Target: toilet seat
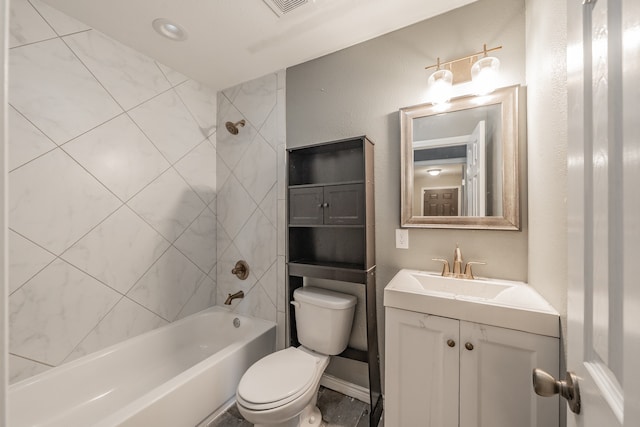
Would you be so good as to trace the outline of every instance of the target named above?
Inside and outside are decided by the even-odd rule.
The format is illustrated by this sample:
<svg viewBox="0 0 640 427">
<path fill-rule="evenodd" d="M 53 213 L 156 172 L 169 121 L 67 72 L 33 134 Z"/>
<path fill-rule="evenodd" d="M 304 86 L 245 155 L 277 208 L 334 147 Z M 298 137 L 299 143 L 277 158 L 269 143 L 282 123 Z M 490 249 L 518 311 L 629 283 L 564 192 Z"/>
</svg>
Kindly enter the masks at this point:
<svg viewBox="0 0 640 427">
<path fill-rule="evenodd" d="M 242 377 L 237 390 L 237 398 L 240 404 L 249 410 L 260 411 L 272 409 L 285 405 L 297 399 L 315 385 L 319 369 L 324 370 L 326 356 L 312 354 L 308 350 L 291 347 L 269 355 L 252 365 Z"/>
</svg>

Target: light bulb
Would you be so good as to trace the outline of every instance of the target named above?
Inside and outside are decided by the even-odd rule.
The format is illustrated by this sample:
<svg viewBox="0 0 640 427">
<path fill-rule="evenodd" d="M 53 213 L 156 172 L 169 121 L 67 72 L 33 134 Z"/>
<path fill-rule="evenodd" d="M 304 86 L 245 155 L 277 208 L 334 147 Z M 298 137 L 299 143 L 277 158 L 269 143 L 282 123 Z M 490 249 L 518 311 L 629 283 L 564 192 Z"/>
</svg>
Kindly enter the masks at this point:
<svg viewBox="0 0 640 427">
<path fill-rule="evenodd" d="M 494 57 L 484 57 L 474 63 L 471 69 L 471 75 L 474 86 L 474 90 L 477 95 L 485 95 L 491 93 L 498 87 L 499 79 L 499 72 L 500 61 Z"/>
<path fill-rule="evenodd" d="M 453 74 L 450 70 L 442 69 L 433 73 L 428 79 L 429 93 L 429 98 L 432 104 L 436 105 L 446 103 L 451 99 Z"/>
<path fill-rule="evenodd" d="M 441 171 L 441 169 L 431 169 L 427 170 L 427 173 L 432 176 L 436 176 L 440 175 Z"/>
</svg>

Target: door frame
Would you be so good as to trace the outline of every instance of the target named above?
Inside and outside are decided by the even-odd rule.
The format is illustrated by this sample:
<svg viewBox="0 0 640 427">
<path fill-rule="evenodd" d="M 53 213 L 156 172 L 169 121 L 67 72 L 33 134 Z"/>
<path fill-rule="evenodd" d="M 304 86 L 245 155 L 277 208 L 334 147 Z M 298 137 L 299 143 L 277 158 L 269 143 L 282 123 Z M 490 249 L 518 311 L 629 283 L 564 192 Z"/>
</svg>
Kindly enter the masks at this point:
<svg viewBox="0 0 640 427">
<path fill-rule="evenodd" d="M 421 187 L 421 193 L 420 191 L 421 197 L 421 216 L 425 216 L 424 213 L 424 201 L 425 203 L 424 194 L 425 190 L 437 190 L 450 189 L 454 189 L 454 188 L 458 190 L 458 211 L 460 214 L 461 204 L 461 200 L 462 186 L 440 186 L 436 187 Z"/>
<path fill-rule="evenodd" d="M 9 6 L 9 0 L 0 0 L 0 55 L 2 59 L 2 67 L 0 67 L 0 202 L 0 353 L 0 427 L 4 427 L 8 425 L 8 355 L 8 238 L 7 202 L 8 162 L 8 122 L 7 118 L 8 100 L 8 63 L 9 17 L 10 13 Z"/>
<path fill-rule="evenodd" d="M 625 420 L 632 420 L 629 425 L 640 418 L 640 362 L 638 362 L 640 353 L 640 309 L 640 287 L 636 286 L 638 274 L 637 257 L 640 252 L 640 220 L 637 215 L 640 210 L 640 194 L 633 184 L 624 195 L 623 211 L 626 218 L 636 218 L 631 228 L 625 231 L 625 239 L 623 245 L 623 280 L 625 284 L 623 324 L 625 330 L 636 332 L 627 334 L 624 341 L 623 364 L 625 371 L 624 391 L 625 395 Z M 622 128 L 623 140 L 635 142 L 624 146 L 623 150 L 623 182 L 634 183 L 640 182 L 640 122 L 637 118 L 640 96 L 640 29 L 640 3 L 636 0 L 622 0 L 622 26 L 624 45 L 622 56 L 624 65 L 622 83 L 624 90 Z"/>
</svg>

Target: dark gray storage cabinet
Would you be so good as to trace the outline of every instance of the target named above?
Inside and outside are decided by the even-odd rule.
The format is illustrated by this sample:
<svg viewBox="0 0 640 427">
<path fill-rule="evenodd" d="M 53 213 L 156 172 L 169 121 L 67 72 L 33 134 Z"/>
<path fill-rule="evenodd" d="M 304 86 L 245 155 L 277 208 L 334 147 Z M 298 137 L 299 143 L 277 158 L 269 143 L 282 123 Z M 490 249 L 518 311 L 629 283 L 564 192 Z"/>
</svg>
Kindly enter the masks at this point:
<svg viewBox="0 0 640 427">
<path fill-rule="evenodd" d="M 365 286 L 367 325 L 367 351 L 349 348 L 339 356 L 360 361 L 368 364 L 371 407 L 370 416 L 370 426 L 377 426 L 383 409 L 381 390 L 377 333 L 374 238 L 375 228 L 374 212 L 373 143 L 363 136 L 348 139 L 288 149 L 288 217 L 287 298 L 289 327 L 289 345 L 298 346 L 298 342 L 293 308 L 290 304 L 295 289 L 302 286 L 305 277 L 326 279 L 352 283 L 356 286 Z"/>
<path fill-rule="evenodd" d="M 338 185 L 322 185 L 302 186 L 289 189 L 289 213 L 290 225 L 300 225 L 304 226 L 315 225 L 364 225 L 365 220 L 364 215 L 364 184 L 342 184 Z"/>
</svg>

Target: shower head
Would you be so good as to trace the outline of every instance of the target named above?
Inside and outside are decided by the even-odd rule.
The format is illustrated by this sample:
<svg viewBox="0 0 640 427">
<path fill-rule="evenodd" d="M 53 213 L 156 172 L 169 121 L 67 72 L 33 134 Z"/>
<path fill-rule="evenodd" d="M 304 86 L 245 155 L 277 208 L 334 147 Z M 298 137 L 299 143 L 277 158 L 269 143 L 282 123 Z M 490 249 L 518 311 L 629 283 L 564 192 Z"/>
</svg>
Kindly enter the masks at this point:
<svg viewBox="0 0 640 427">
<path fill-rule="evenodd" d="M 245 121 L 244 119 L 235 123 L 228 121 L 225 124 L 227 131 L 233 135 L 237 135 L 239 132 L 239 127 L 244 127 L 245 125 Z"/>
</svg>

